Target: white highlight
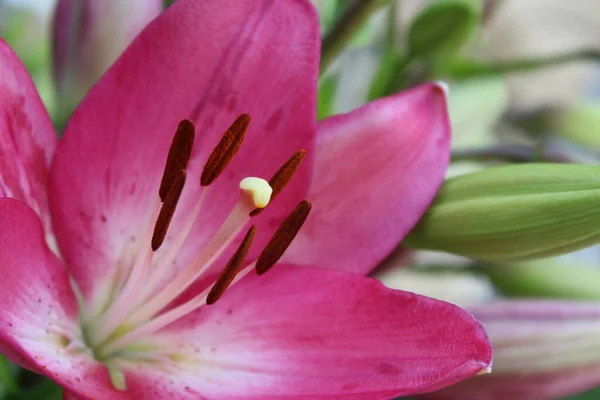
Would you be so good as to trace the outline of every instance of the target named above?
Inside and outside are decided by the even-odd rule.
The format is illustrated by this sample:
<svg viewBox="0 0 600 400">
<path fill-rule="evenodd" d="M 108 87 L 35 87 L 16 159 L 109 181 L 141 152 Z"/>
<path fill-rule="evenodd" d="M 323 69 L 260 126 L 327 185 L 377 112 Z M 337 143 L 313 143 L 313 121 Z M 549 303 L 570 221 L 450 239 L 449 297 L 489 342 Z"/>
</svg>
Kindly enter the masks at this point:
<svg viewBox="0 0 600 400">
<path fill-rule="evenodd" d="M 434 82 L 435 85 L 444 91 L 445 95 L 448 96 L 450 91 L 449 86 L 446 82 L 439 80 Z"/>
<path fill-rule="evenodd" d="M 241 181 L 239 185 L 240 189 L 251 196 L 255 207 L 260 208 L 264 208 L 269 204 L 273 190 L 267 181 L 261 178 L 253 177 L 246 177 Z"/>
<path fill-rule="evenodd" d="M 476 375 L 483 375 L 492 373 L 492 367 L 493 366 L 489 365 L 487 367 L 479 371 Z"/>
</svg>

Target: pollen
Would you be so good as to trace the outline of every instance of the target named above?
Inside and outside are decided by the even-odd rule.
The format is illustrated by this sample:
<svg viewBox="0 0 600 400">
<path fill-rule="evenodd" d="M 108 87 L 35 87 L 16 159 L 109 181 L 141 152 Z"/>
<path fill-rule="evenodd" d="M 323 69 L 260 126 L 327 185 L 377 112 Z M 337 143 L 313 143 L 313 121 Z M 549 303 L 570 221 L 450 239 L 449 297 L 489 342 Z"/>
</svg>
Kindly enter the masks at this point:
<svg viewBox="0 0 600 400">
<path fill-rule="evenodd" d="M 167 231 L 170 224 L 183 189 L 185 184 L 186 174 L 185 170 L 179 170 L 173 183 L 170 188 L 162 206 L 155 225 L 152 237 L 151 247 L 153 251 L 156 251 L 162 244 L 166 236 Z"/>
<path fill-rule="evenodd" d="M 165 201 L 171 187 L 177 179 L 180 170 L 186 170 L 190 159 L 195 137 L 195 126 L 190 120 L 182 120 L 179 124 L 176 132 L 172 140 L 159 190 L 159 194 L 161 201 Z"/>
<path fill-rule="evenodd" d="M 303 149 L 297 152 L 288 159 L 275 173 L 268 182 L 269 185 L 272 189 L 271 200 L 275 199 L 283 190 L 291 180 L 303 159 L 306 155 L 306 151 Z M 258 215 L 264 207 L 258 207 L 249 214 L 252 216 Z"/>
<path fill-rule="evenodd" d="M 238 151 L 244 140 L 245 135 L 250 123 L 251 117 L 247 114 L 241 114 L 231 125 L 223 135 L 220 141 L 210 155 L 203 169 L 201 176 L 201 186 L 207 186 L 214 182 L 225 169 Z"/>
<path fill-rule="evenodd" d="M 243 266 L 251 246 L 256 230 L 256 228 L 253 224 L 248 231 L 242 242 L 223 270 L 211 289 L 207 296 L 206 303 L 208 305 L 214 304 L 224 293 L 226 289 L 230 286 L 236 276 L 240 271 Z"/>
<path fill-rule="evenodd" d="M 260 209 L 264 208 L 270 203 L 271 197 L 273 193 L 273 189 L 265 179 L 254 177 L 246 177 L 240 182 L 239 186 L 242 191 L 250 196 L 253 202 L 254 206 Z"/>
<path fill-rule="evenodd" d="M 279 260 L 290 245 L 309 215 L 312 206 L 309 201 L 303 200 L 286 218 L 275 233 L 258 258 L 256 265 L 256 271 L 258 275 L 262 275 L 272 268 Z"/>
</svg>

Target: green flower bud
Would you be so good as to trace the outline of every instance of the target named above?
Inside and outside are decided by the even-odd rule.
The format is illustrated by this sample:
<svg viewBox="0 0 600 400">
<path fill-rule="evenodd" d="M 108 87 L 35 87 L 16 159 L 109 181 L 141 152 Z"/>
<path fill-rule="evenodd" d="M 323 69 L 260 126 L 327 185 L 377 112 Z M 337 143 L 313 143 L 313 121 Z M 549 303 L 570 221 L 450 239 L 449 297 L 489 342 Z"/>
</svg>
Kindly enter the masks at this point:
<svg viewBox="0 0 600 400">
<path fill-rule="evenodd" d="M 553 121 L 555 125 L 555 130 L 564 137 L 584 145 L 596 149 L 600 149 L 600 138 L 597 131 L 600 127 L 600 102 L 594 101 L 577 103 L 570 106 L 563 111 L 557 114 Z"/>
<path fill-rule="evenodd" d="M 403 243 L 409 247 L 444 251 L 485 261 L 513 261 L 544 258 L 577 250 L 600 242 L 600 167 L 594 166 L 559 164 L 530 164 L 495 167 L 447 180 L 429 210 Z"/>
<path fill-rule="evenodd" d="M 435 0 L 418 15 L 413 22 L 408 33 L 408 51 L 411 58 L 423 57 L 436 59 L 452 57 L 467 43 L 474 33 L 478 25 L 481 13 L 481 0 Z"/>
<path fill-rule="evenodd" d="M 489 277 L 496 287 L 504 294 L 515 297 L 554 298 L 589 300 L 600 300 L 600 269 L 593 265 L 586 265 L 582 262 L 575 262 L 561 258 L 552 258 L 541 260 L 529 261 L 505 265 L 492 265 L 486 266 L 482 269 Z"/>
</svg>

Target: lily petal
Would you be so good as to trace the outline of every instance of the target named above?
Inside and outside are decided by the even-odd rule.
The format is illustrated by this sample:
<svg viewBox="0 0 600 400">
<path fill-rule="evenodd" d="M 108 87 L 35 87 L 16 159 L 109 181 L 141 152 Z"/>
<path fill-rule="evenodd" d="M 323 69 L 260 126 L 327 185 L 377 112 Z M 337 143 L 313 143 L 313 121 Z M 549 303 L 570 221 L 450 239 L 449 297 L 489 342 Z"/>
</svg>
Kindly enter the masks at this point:
<svg viewBox="0 0 600 400">
<path fill-rule="evenodd" d="M 494 349 L 494 371 L 489 375 L 473 378 L 438 392 L 432 393 L 425 398 L 449 400 L 457 399 L 466 400 L 552 400 L 593 388 L 600 384 L 600 302 L 547 301 L 529 301 L 513 300 L 493 303 L 472 308 L 474 315 L 482 321 L 489 333 Z"/>
<path fill-rule="evenodd" d="M 63 386 L 72 390 L 76 387 L 97 398 L 106 398 L 103 394 L 112 391 L 107 374 L 103 368 L 85 353 L 70 352 L 66 349 L 69 339 L 66 333 L 76 327 L 77 305 L 69 284 L 66 272 L 60 261 L 46 246 L 42 226 L 34 211 L 22 203 L 12 199 L 0 199 L 0 276 L 0 351 L 12 361 L 53 379 Z"/>
<path fill-rule="evenodd" d="M 226 129 L 239 114 L 249 113 L 253 118 L 243 147 L 221 178 L 210 187 L 204 209 L 191 236 L 195 239 L 180 254 L 183 259 L 190 256 L 186 249 L 197 249 L 225 218 L 239 197 L 238 183 L 245 176 L 269 176 L 292 154 L 301 147 L 311 150 L 315 121 L 315 105 L 319 47 L 318 18 L 311 4 L 305 1 L 237 0 L 178 0 L 146 27 L 84 99 L 69 121 L 52 168 L 50 202 L 59 243 L 65 259 L 85 294 L 98 279 L 114 272 L 112 268 L 138 248 L 156 197 L 170 142 L 180 119 L 189 118 L 196 123 L 198 134 L 188 173 L 188 181 L 170 229 L 174 233 L 189 216 L 189 210 L 199 196 L 200 171 L 208 155 Z M 308 179 L 308 164 L 267 214 L 277 214 L 277 208 L 305 193 Z"/>
<path fill-rule="evenodd" d="M 47 190 L 48 170 L 57 142 L 57 138 L 50 119 L 30 77 L 22 63 L 4 40 L 0 38 L 0 197 L 10 197 L 21 201 L 33 208 L 43 221 L 47 232 L 50 233 L 50 218 L 48 210 Z"/>
<path fill-rule="evenodd" d="M 311 216 L 288 252 L 285 259 L 296 264 L 333 268 L 345 267 L 345 271 L 358 274 L 367 274 L 394 249 L 419 219 L 433 199 L 442 182 L 449 162 L 451 129 L 447 110 L 445 89 L 441 84 L 432 83 L 423 85 L 396 95 L 372 102 L 349 114 L 330 118 L 322 122 L 318 128 L 315 166 L 308 197 L 314 204 Z"/>
<path fill-rule="evenodd" d="M 488 368 L 491 360 L 491 348 L 484 330 L 472 316 L 454 305 L 406 292 L 390 290 L 375 280 L 323 269 L 279 265 L 261 277 L 251 274 L 224 294 L 215 305 L 206 307 L 162 330 L 164 344 L 179 346 L 177 373 L 169 373 L 171 384 L 166 373 L 149 368 L 132 369 L 131 387 L 136 398 L 146 398 L 149 390 L 142 387 L 159 381 L 176 397 L 234 399 L 390 399 L 396 396 L 430 391 L 452 384 Z"/>
</svg>

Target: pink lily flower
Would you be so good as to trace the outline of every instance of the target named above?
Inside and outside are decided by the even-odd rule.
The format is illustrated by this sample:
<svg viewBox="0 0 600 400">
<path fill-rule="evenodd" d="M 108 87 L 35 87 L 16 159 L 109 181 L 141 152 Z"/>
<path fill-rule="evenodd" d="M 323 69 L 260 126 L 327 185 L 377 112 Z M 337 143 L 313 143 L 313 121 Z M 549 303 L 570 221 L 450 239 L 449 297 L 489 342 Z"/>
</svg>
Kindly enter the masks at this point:
<svg viewBox="0 0 600 400">
<path fill-rule="evenodd" d="M 508 300 L 469 308 L 484 323 L 494 347 L 494 370 L 492 374 L 466 380 L 443 390 L 423 396 L 424 399 L 441 400 L 553 400 L 594 388 L 600 383 L 600 302 L 561 301 L 557 300 Z"/>
<path fill-rule="evenodd" d="M 444 302 L 388 288 L 364 276 L 400 242 L 426 209 L 442 181 L 448 163 L 450 132 L 443 86 L 428 84 L 367 105 L 351 113 L 315 123 L 315 102 L 320 37 L 316 12 L 307 0 L 178 0 L 145 28 L 81 102 L 70 119 L 60 144 L 24 67 L 4 42 L 0 42 L 0 196 L 0 248 L 0 351 L 23 366 L 53 379 L 75 398 L 98 399 L 380 399 L 435 390 L 490 369 L 491 349 L 484 329 L 468 312 Z"/>
</svg>

